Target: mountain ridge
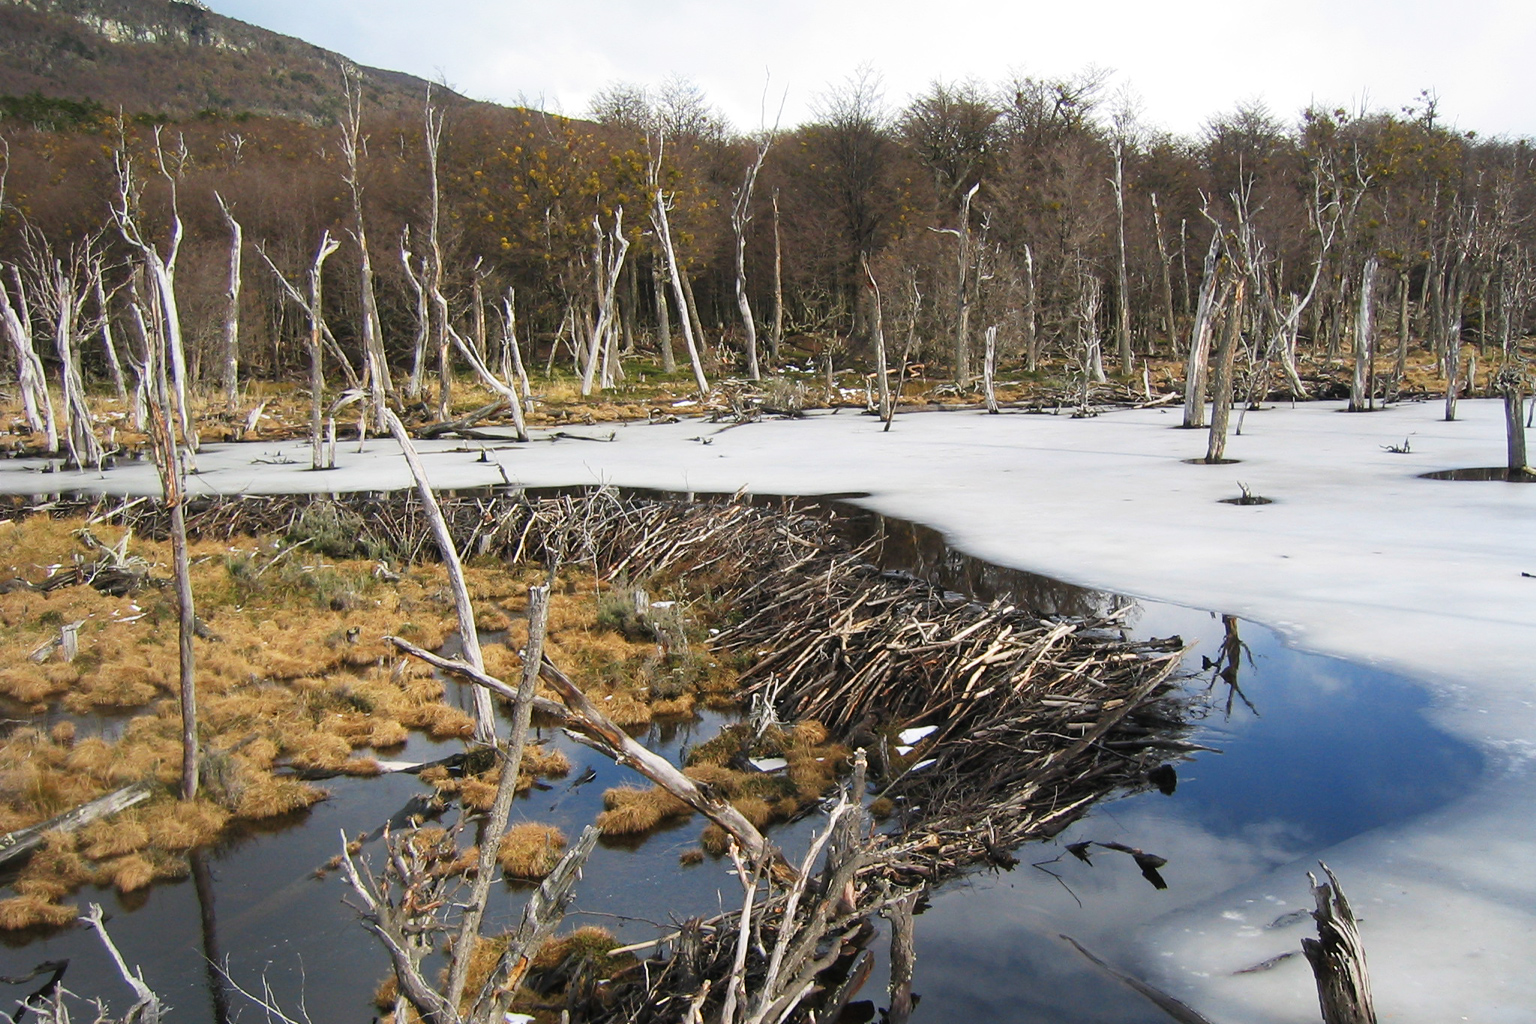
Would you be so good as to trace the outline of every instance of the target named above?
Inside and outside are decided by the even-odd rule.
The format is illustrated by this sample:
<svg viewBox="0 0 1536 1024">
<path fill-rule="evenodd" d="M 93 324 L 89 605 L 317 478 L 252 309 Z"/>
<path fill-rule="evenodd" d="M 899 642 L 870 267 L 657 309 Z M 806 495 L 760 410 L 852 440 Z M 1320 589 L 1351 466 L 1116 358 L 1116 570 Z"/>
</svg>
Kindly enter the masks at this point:
<svg viewBox="0 0 1536 1024">
<path fill-rule="evenodd" d="M 333 122 L 344 105 L 340 66 L 357 66 L 368 106 L 393 110 L 421 105 L 430 82 L 407 73 L 356 65 L 341 54 L 215 12 L 196 0 L 0 0 L 0 94 L 95 102 L 132 113 L 151 112 L 181 118 L 200 114 L 278 116 L 318 123 Z M 431 86 L 442 98 L 464 100 L 444 87 Z"/>
</svg>

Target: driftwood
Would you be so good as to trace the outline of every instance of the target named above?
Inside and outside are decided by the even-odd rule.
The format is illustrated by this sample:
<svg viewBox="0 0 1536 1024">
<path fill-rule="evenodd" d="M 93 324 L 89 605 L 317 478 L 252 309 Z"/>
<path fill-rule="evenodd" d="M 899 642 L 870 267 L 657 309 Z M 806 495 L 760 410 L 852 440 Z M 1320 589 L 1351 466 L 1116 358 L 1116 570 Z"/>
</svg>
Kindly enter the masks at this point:
<svg viewBox="0 0 1536 1024">
<path fill-rule="evenodd" d="M 1316 908 L 1312 913 L 1319 937 L 1302 939 L 1302 948 L 1315 976 L 1324 1024 L 1375 1024 L 1377 1018 L 1374 1010 L 1364 952 L 1355 916 L 1333 872 L 1324 864 L 1319 864 L 1328 881 L 1321 883 L 1309 872 Z"/>
<path fill-rule="evenodd" d="M 0 867 L 24 858 L 41 845 L 49 832 L 73 832 L 94 821 L 116 814 L 141 802 L 150 796 L 150 787 L 144 783 L 135 783 L 81 805 L 46 821 L 0 836 Z"/>
</svg>

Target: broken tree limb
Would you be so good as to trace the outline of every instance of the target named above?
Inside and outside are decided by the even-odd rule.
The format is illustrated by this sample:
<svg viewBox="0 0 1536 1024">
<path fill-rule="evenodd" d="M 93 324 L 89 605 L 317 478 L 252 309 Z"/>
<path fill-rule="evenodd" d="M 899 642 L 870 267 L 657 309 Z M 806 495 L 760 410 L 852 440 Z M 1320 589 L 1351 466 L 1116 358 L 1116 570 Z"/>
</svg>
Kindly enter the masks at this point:
<svg viewBox="0 0 1536 1024">
<path fill-rule="evenodd" d="M 1365 957 L 1356 919 L 1334 873 L 1324 863 L 1319 864 L 1328 881 L 1320 884 L 1314 874 L 1308 873 L 1316 908 L 1312 913 L 1319 937 L 1302 939 L 1302 950 L 1313 969 L 1324 1024 L 1375 1024 L 1376 1020 Z"/>
<path fill-rule="evenodd" d="M 141 1024 L 159 1024 L 162 1008 L 159 997 L 147 986 L 138 968 L 131 971 L 105 929 L 101 906 L 93 902 L 81 919 L 95 931 L 110 955 L 124 981 L 132 988 L 137 1000 L 123 1019 Z"/>
<path fill-rule="evenodd" d="M 0 836 L 0 866 L 23 859 L 42 843 L 49 832 L 74 832 L 92 822 L 116 814 L 141 802 L 150 796 L 149 784 L 140 782 L 120 789 L 74 808 L 49 820 Z"/>
<path fill-rule="evenodd" d="M 533 710 L 553 715 L 563 726 L 620 764 L 628 765 L 722 827 L 739 842 L 755 862 L 777 861 L 782 869 L 787 867 L 758 829 L 728 803 L 709 797 L 696 783 L 663 757 L 646 749 L 605 716 L 565 674 L 545 658 L 540 669 L 540 677 L 561 695 L 565 708 L 545 700 L 534 700 Z M 489 691 L 514 700 L 518 692 L 506 683 L 465 662 L 434 655 L 401 638 L 390 636 L 385 639 L 402 651 Z"/>
<path fill-rule="evenodd" d="M 469 1019 L 473 1021 L 501 1021 L 512 996 L 522 982 L 540 949 L 557 926 L 572 898 L 569 890 L 580 879 L 582 868 L 596 844 L 601 831 L 594 825 L 588 825 L 550 874 L 543 881 L 525 906 L 519 926 L 482 987 Z"/>
<path fill-rule="evenodd" d="M 630 766 L 719 825 L 737 840 L 756 864 L 782 860 L 759 830 L 729 803 L 709 797 L 696 783 L 663 757 L 645 748 L 604 715 L 567 676 L 546 659 L 540 667 L 540 677 L 557 691 L 572 714 L 564 727 L 599 742 L 617 762 Z M 794 869 L 782 864 L 792 875 Z"/>
<path fill-rule="evenodd" d="M 385 420 L 401 449 L 417 487 L 424 511 L 430 523 L 447 572 L 457 614 L 460 638 L 466 662 L 483 671 L 483 661 L 470 598 L 455 544 L 422 464 L 403 424 L 393 410 L 386 410 Z M 495 743 L 494 714 L 488 692 L 484 688 L 474 690 L 475 740 L 481 743 Z"/>
</svg>

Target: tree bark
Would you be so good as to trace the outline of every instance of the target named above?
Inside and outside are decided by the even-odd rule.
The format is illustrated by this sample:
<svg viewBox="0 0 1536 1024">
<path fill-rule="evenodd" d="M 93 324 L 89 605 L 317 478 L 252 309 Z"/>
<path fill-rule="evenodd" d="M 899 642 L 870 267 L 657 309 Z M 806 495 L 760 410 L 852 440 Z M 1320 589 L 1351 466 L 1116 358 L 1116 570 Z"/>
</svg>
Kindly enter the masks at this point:
<svg viewBox="0 0 1536 1024">
<path fill-rule="evenodd" d="M 1373 254 L 1366 260 L 1361 277 L 1358 314 L 1355 325 L 1354 363 L 1349 406 L 1349 411 L 1362 412 L 1373 407 L 1372 396 L 1368 394 L 1368 379 L 1373 362 L 1374 342 L 1374 308 L 1375 280 L 1378 268 L 1378 258 Z"/>
<path fill-rule="evenodd" d="M 771 359 L 777 364 L 780 359 L 783 330 L 784 308 L 782 278 L 782 252 L 780 226 L 779 196 L 777 187 L 773 193 L 774 274 L 773 278 L 774 302 L 770 346 Z"/>
<path fill-rule="evenodd" d="M 879 401 L 878 413 L 882 421 L 888 421 L 890 414 L 891 402 L 885 341 L 883 333 L 883 319 L 881 295 L 867 258 L 860 258 L 873 298 L 873 337 L 876 355 L 876 372 Z"/>
<path fill-rule="evenodd" d="M 1134 363 L 1131 339 L 1129 293 L 1125 231 L 1124 187 L 1123 176 L 1123 146 L 1117 140 L 1114 146 L 1115 161 L 1113 178 L 1117 215 L 1118 239 L 1117 319 L 1117 353 L 1122 373 L 1128 375 L 1133 371 Z"/>
<path fill-rule="evenodd" d="M 1241 330 L 1246 283 L 1246 278 L 1239 277 L 1233 289 L 1225 327 L 1216 356 L 1216 373 L 1213 383 L 1213 406 L 1206 462 L 1216 464 L 1223 461 L 1233 392 L 1232 370 Z"/>
<path fill-rule="evenodd" d="M 243 228 L 219 193 L 214 193 L 231 233 L 231 240 L 225 314 L 222 327 L 222 377 L 227 407 L 233 411 L 238 405 L 239 314 L 242 279 Z"/>
<path fill-rule="evenodd" d="M 1183 427 L 1197 429 L 1205 425 L 1205 389 L 1211 326 L 1218 283 L 1217 267 L 1220 251 L 1221 237 L 1219 231 L 1213 237 L 1205 261 L 1196 314 L 1191 329 L 1186 370 Z"/>
<path fill-rule="evenodd" d="M 662 362 L 663 373 L 672 375 L 676 370 L 676 361 L 673 345 L 669 309 L 660 261 L 653 259 L 651 268 L 657 328 L 657 342 Z"/>
<path fill-rule="evenodd" d="M 709 394 L 709 386 L 703 370 L 692 324 L 693 318 L 690 314 L 691 305 L 686 298 L 689 294 L 686 278 L 679 267 L 672 239 L 667 214 L 670 200 L 657 188 L 651 210 L 651 219 L 657 237 L 661 244 L 673 288 L 685 343 L 701 403 Z M 651 178 L 654 187 L 659 169 L 657 161 L 652 163 Z"/>
<path fill-rule="evenodd" d="M 985 407 L 989 414 L 999 414 L 1000 410 L 995 393 L 996 346 L 998 329 L 997 325 L 990 325 L 985 332 L 984 380 Z"/>
<path fill-rule="evenodd" d="M 1329 880 L 1321 884 L 1309 872 L 1316 909 L 1312 912 L 1319 938 L 1302 938 L 1303 952 L 1311 966 L 1315 977 L 1324 1024 L 1377 1024 L 1363 947 L 1351 907 L 1331 870 L 1324 864 L 1321 868 Z"/>
<path fill-rule="evenodd" d="M 1159 206 L 1156 193 L 1151 193 L 1151 201 L 1156 241 L 1160 264 L 1165 326 L 1170 351 L 1176 351 L 1177 347 L 1173 291 L 1171 277 L 1171 257 L 1166 247 Z M 1149 353 L 1155 349 L 1149 344 Z"/>
</svg>

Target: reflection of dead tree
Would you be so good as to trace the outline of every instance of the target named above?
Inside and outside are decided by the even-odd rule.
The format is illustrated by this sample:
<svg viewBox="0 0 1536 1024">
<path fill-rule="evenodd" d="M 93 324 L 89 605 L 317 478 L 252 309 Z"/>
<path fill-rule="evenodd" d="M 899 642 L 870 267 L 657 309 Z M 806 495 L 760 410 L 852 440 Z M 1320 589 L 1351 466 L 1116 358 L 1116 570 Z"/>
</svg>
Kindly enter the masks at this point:
<svg viewBox="0 0 1536 1024">
<path fill-rule="evenodd" d="M 1241 639 L 1239 633 L 1239 621 L 1236 616 L 1222 615 L 1224 637 L 1222 647 L 1216 659 L 1203 658 L 1203 668 L 1213 670 L 1212 687 L 1218 679 L 1229 689 L 1224 713 L 1230 718 L 1236 700 L 1240 700 L 1257 716 L 1258 710 L 1240 688 L 1239 677 L 1242 659 L 1246 655 L 1251 667 L 1253 663 L 1251 651 Z"/>
<path fill-rule="evenodd" d="M 277 267 L 260 243 L 256 245 L 257 251 L 292 300 L 306 310 L 309 326 L 311 449 L 312 453 L 312 469 L 331 468 L 325 460 L 323 446 L 324 357 L 323 342 L 329 342 L 338 355 L 353 389 L 358 388 L 359 382 L 349 363 L 339 349 L 323 316 L 323 266 L 327 259 L 340 247 L 327 228 L 322 235 L 308 273 L 308 297 L 301 294 Z"/>
</svg>

